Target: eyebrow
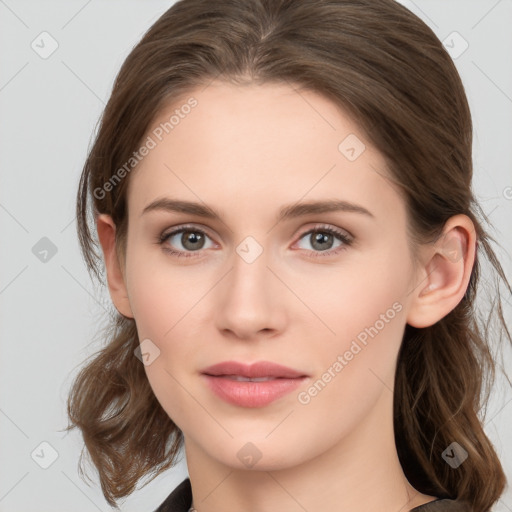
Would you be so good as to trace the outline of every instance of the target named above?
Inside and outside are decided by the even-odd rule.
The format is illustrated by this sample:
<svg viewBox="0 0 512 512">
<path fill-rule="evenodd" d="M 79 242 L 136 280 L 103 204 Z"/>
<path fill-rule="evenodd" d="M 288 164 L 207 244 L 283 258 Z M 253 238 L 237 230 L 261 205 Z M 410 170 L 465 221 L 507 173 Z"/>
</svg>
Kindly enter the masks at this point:
<svg viewBox="0 0 512 512">
<path fill-rule="evenodd" d="M 325 200 L 321 201 L 313 201 L 302 203 L 296 203 L 283 206 L 280 210 L 277 218 L 277 222 L 310 214 L 316 214 L 340 211 L 352 213 L 357 213 L 374 218 L 374 215 L 367 209 L 359 205 L 342 200 Z M 199 203 L 181 200 L 176 200 L 169 198 L 159 198 L 147 205 L 143 210 L 140 216 L 152 211 L 165 211 L 189 214 L 210 219 L 221 219 L 223 216 L 214 209 L 203 203 Z"/>
</svg>

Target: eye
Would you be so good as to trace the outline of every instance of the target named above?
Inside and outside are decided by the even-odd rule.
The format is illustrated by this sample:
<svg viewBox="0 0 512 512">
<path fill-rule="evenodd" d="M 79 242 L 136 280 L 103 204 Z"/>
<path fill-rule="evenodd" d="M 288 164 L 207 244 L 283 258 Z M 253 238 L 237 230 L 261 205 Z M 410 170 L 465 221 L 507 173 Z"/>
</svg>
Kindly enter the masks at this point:
<svg viewBox="0 0 512 512">
<path fill-rule="evenodd" d="M 301 235 L 301 240 L 305 240 L 307 245 L 309 244 L 312 249 L 305 247 L 299 247 L 299 248 L 313 251 L 315 257 L 329 256 L 337 254 L 348 246 L 350 246 L 353 240 L 351 236 L 347 233 L 331 226 L 318 226 L 309 230 Z"/>
<path fill-rule="evenodd" d="M 180 228 L 160 235 L 158 242 L 162 245 L 164 250 L 179 257 L 192 257 L 196 255 L 192 254 L 187 254 L 213 247 L 213 242 L 209 246 L 205 243 L 211 238 L 202 230 L 192 226 L 182 226 Z"/>
<path fill-rule="evenodd" d="M 206 249 L 211 248 L 215 245 L 205 231 L 193 226 L 182 226 L 169 232 L 162 233 L 158 238 L 158 242 L 166 252 L 178 257 L 193 257 L 198 256 L 202 249 Z M 305 240 L 312 248 L 298 246 L 300 248 L 311 252 L 313 257 L 331 256 L 337 254 L 352 244 L 353 238 L 346 232 L 330 226 L 317 226 L 301 234 L 300 240 Z"/>
</svg>

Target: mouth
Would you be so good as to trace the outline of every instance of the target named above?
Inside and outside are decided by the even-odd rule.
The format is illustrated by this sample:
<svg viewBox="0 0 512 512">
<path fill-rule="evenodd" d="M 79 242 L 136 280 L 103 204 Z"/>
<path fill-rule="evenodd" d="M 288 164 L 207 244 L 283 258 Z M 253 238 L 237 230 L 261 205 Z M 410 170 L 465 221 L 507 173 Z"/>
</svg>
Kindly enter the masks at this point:
<svg viewBox="0 0 512 512">
<path fill-rule="evenodd" d="M 219 398 L 233 405 L 251 408 L 266 406 L 294 390 L 304 382 L 309 376 L 302 372 L 274 363 L 266 361 L 259 362 L 249 365 L 232 361 L 228 361 L 205 368 L 201 373 L 211 391 Z"/>
<path fill-rule="evenodd" d="M 252 378 L 239 375 L 209 375 L 211 376 L 220 377 L 241 382 L 263 382 L 280 378 L 284 378 L 282 377 L 258 377 Z"/>
</svg>

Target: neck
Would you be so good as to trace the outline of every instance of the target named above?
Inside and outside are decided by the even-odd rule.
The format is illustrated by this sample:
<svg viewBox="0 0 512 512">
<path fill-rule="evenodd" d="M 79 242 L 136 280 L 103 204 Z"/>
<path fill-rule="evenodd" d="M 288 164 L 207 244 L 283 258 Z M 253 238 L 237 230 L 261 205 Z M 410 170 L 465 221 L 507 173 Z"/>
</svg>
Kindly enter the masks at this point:
<svg viewBox="0 0 512 512">
<path fill-rule="evenodd" d="M 185 447 L 195 509 L 199 512 L 238 512 L 242 510 L 249 512 L 269 512 L 277 510 L 319 512 L 324 510 L 359 512 L 406 512 L 435 498 L 418 492 L 407 481 L 399 461 L 394 440 L 392 412 L 392 393 L 386 389 L 368 417 L 362 419 L 350 433 L 329 449 L 312 459 L 304 461 L 297 465 L 273 470 L 242 470 L 225 465 L 210 456 L 190 439 L 185 438 Z"/>
</svg>

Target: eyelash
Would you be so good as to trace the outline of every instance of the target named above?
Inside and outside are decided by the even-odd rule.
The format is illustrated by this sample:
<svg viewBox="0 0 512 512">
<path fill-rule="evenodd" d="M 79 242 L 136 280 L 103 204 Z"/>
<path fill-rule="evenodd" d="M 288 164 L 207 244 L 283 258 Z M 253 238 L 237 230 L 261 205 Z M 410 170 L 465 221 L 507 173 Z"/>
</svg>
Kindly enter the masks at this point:
<svg viewBox="0 0 512 512">
<path fill-rule="evenodd" d="M 352 244 L 353 239 L 343 232 L 330 226 L 316 226 L 303 233 L 299 236 L 299 240 L 306 236 L 316 232 L 331 234 L 340 240 L 344 244 L 335 249 L 323 251 L 308 251 L 314 253 L 314 257 L 323 257 L 336 255 Z M 188 226 L 186 225 L 169 232 L 163 232 L 158 238 L 157 243 L 163 246 L 169 238 L 177 234 L 189 231 L 203 235 L 210 238 L 206 232 L 194 226 Z M 194 252 L 200 253 L 202 250 L 194 251 L 178 251 L 167 246 L 162 249 L 175 257 L 195 257 Z"/>
</svg>

